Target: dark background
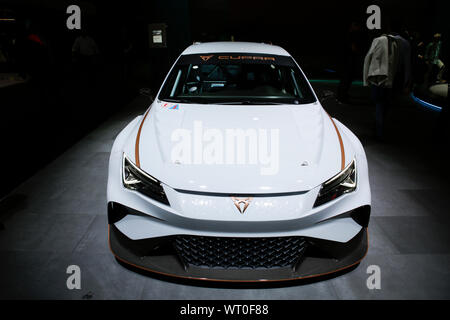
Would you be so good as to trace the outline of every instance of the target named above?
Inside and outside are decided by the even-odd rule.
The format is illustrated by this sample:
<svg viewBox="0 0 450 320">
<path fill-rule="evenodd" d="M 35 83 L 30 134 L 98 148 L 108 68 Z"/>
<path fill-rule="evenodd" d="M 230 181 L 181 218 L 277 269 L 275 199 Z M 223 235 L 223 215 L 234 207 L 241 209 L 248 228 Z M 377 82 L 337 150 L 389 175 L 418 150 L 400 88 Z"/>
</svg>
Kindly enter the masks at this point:
<svg viewBox="0 0 450 320">
<path fill-rule="evenodd" d="M 0 188 L 0 198 L 19 184 L 27 177 L 56 157 L 126 104 L 138 94 L 140 88 L 150 88 L 156 92 L 169 68 L 182 50 L 195 41 L 207 41 L 226 40 L 268 42 L 282 46 L 294 56 L 310 79 L 338 78 L 346 32 L 351 21 L 358 21 L 364 25 L 367 18 L 366 9 L 369 4 L 378 4 L 381 8 L 383 24 L 392 21 L 414 31 L 420 31 L 424 39 L 430 39 L 435 32 L 443 33 L 445 43 L 450 2 L 442 0 L 420 1 L 335 1 L 331 0 L 311 1 L 176 0 L 138 1 L 36 1 L 10 0 L 0 2 L 0 17 L 12 17 L 16 21 L 0 21 L 0 34 L 4 37 L 14 37 L 20 42 L 30 30 L 39 35 L 45 46 L 45 50 L 37 51 L 21 48 L 17 64 L 0 72 L 29 72 L 30 64 L 34 75 L 30 82 L 0 89 L 0 115 L 2 150 L 0 163 L 4 178 Z M 81 7 L 81 24 L 98 43 L 100 51 L 98 63 L 87 80 L 81 76 L 72 61 L 71 47 L 79 31 L 66 29 L 66 7 L 74 3 Z M 167 48 L 149 48 L 148 24 L 165 23 L 167 27 Z M 367 47 L 376 32 L 371 31 L 364 34 Z M 131 44 L 132 50 L 124 55 L 124 48 Z"/>
</svg>

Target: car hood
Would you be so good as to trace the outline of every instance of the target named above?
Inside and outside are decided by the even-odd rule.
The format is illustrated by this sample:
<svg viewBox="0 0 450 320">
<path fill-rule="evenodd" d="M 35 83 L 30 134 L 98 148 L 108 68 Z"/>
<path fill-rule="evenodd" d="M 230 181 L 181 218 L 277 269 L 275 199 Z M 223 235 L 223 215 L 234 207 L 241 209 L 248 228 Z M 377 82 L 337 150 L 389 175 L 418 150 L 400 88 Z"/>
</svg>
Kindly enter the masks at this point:
<svg viewBox="0 0 450 320">
<path fill-rule="evenodd" d="M 171 188 L 189 191 L 234 194 L 260 194 L 298 192 L 310 190 L 338 173 L 354 156 L 354 152 L 348 139 L 338 125 L 334 123 L 318 102 L 304 105 L 228 105 L 178 104 L 155 101 L 129 137 L 124 152 L 143 170 Z M 234 134 L 243 134 L 246 142 L 244 146 L 245 156 L 239 160 L 237 156 L 239 143 Z M 251 159 L 249 150 L 253 150 Z M 250 144 L 252 138 L 254 143 Z"/>
</svg>

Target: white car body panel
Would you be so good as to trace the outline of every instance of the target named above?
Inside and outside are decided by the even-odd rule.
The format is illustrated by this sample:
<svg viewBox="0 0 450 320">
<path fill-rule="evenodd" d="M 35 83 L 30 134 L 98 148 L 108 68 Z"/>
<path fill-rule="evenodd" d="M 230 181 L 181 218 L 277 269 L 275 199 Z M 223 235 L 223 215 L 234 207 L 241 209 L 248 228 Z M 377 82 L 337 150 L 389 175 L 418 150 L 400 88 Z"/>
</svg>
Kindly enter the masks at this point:
<svg viewBox="0 0 450 320">
<path fill-rule="evenodd" d="M 367 162 L 363 147 L 357 137 L 338 120 L 330 118 L 319 102 L 301 105 L 214 105 L 180 104 L 176 110 L 165 107 L 166 102 L 155 100 L 149 107 L 142 125 L 143 116 L 136 117 L 117 137 L 111 152 L 107 191 L 107 201 L 121 204 L 144 214 L 128 215 L 114 225 L 131 240 L 154 238 L 181 234 L 188 235 L 226 237 L 257 237 L 302 236 L 345 243 L 359 233 L 363 227 L 350 217 L 341 215 L 361 206 L 370 206 L 371 201 Z M 216 128 L 222 131 L 229 128 L 252 129 L 280 129 L 279 170 L 276 175 L 261 175 L 259 165 L 253 164 L 191 164 L 175 163 L 171 156 L 172 141 L 171 136 L 175 129 L 194 130 L 194 121 L 201 121 L 204 128 Z M 171 206 L 158 202 L 136 191 L 126 189 L 122 182 L 122 164 L 124 155 L 136 164 L 135 151 L 138 131 L 140 135 L 140 169 L 160 180 Z M 356 190 L 317 207 L 313 207 L 322 184 L 338 173 L 354 159 L 356 160 L 357 186 Z M 208 52 L 236 52 L 265 53 L 290 56 L 285 50 L 277 46 L 243 43 L 214 43 L 194 45 L 185 50 L 182 54 L 192 54 Z M 230 198 L 232 194 L 253 194 L 253 200 L 243 215 L 239 212 Z M 342 140 L 341 146 L 338 131 Z"/>
<path fill-rule="evenodd" d="M 312 189 L 336 174 L 341 170 L 341 152 L 338 137 L 329 117 L 318 103 L 296 106 L 253 106 L 193 105 L 179 104 L 179 111 L 161 107 L 165 102 L 156 101 L 152 105 L 141 132 L 142 143 L 140 161 L 142 169 L 172 188 L 184 190 L 217 193 L 229 193 L 231 189 L 235 193 L 279 193 L 304 191 Z M 216 128 L 223 131 L 228 128 L 253 129 L 266 129 L 279 128 L 280 142 L 280 153 L 279 172 L 275 175 L 261 175 L 260 166 L 253 164 L 215 165 L 175 164 L 171 158 L 171 149 L 175 143 L 171 141 L 171 133 L 178 128 L 194 131 L 194 121 L 201 121 L 204 128 Z M 134 161 L 134 143 L 138 129 L 137 125 L 127 139 L 125 154 Z M 346 164 L 353 159 L 354 153 L 352 144 L 343 136 Z M 309 166 L 300 166 L 305 160 Z"/>
</svg>

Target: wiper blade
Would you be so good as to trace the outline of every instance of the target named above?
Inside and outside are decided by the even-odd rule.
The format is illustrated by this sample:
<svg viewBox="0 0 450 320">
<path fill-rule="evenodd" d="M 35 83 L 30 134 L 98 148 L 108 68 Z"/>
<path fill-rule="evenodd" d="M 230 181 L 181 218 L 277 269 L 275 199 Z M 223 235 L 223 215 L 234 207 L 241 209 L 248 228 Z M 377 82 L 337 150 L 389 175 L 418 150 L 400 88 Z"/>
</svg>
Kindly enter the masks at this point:
<svg viewBox="0 0 450 320">
<path fill-rule="evenodd" d="M 273 102 L 263 101 L 264 102 L 256 101 L 252 101 L 246 100 L 244 101 L 236 101 L 216 102 L 218 103 L 214 102 L 213 104 L 224 105 L 281 105 L 286 103 Z"/>
<path fill-rule="evenodd" d="M 199 102 L 195 102 L 191 100 L 185 99 L 174 99 L 168 98 L 164 98 L 160 100 L 162 101 L 178 103 L 197 103 Z"/>
</svg>

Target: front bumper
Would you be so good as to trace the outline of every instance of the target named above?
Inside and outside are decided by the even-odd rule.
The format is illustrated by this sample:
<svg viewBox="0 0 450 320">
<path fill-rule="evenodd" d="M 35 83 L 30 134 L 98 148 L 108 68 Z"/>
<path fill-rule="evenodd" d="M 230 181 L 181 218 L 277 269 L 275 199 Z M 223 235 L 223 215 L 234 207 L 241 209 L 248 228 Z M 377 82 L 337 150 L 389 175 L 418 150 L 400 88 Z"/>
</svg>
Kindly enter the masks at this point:
<svg viewBox="0 0 450 320">
<path fill-rule="evenodd" d="M 205 241 L 213 240 L 216 244 L 226 238 L 201 237 L 185 235 L 180 235 L 138 240 L 131 240 L 112 224 L 109 224 L 109 241 L 110 249 L 118 260 L 135 267 L 161 275 L 187 279 L 232 282 L 257 282 L 294 280 L 322 276 L 341 271 L 356 265 L 364 258 L 368 249 L 368 238 L 367 227 L 363 227 L 357 235 L 346 243 L 325 240 L 306 237 L 296 238 L 294 247 L 287 248 L 280 244 L 274 247 L 267 246 L 259 249 L 255 246 L 255 250 L 260 250 L 257 255 L 249 256 L 245 263 L 237 264 L 224 261 L 224 255 L 218 251 L 216 257 L 205 257 L 208 259 L 201 259 L 205 252 L 198 252 L 198 247 L 185 249 L 190 254 L 183 254 L 180 250 L 179 241 L 187 241 L 196 242 L 200 238 Z M 283 238 L 251 238 L 252 243 L 277 241 Z M 250 239 L 234 239 L 231 243 L 241 243 Z M 265 250 L 273 250 L 265 258 L 260 255 Z M 279 253 L 283 255 L 279 260 L 272 258 Z M 225 256 L 230 257 L 229 251 Z M 206 251 L 207 255 L 213 251 Z M 260 259 L 254 259 L 258 255 Z"/>
</svg>

